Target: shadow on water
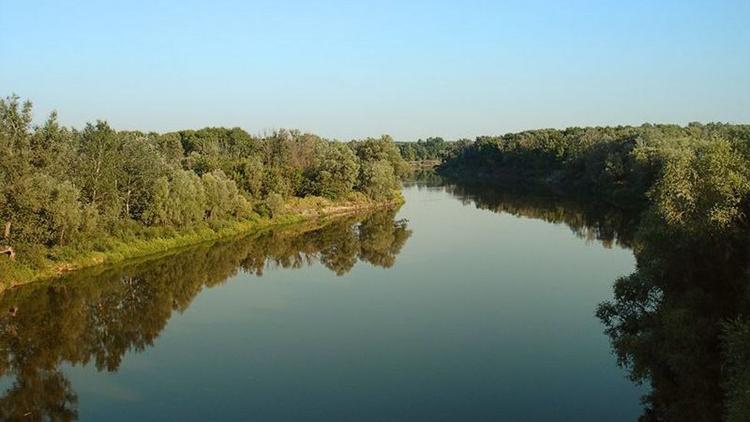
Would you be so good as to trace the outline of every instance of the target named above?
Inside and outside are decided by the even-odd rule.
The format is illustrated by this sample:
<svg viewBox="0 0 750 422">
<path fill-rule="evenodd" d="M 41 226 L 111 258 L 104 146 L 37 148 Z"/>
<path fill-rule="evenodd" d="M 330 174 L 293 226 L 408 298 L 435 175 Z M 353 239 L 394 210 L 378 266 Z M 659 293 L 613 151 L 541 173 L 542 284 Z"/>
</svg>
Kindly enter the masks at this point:
<svg viewBox="0 0 750 422">
<path fill-rule="evenodd" d="M 465 203 L 473 203 L 478 208 L 566 225 L 579 237 L 600 242 L 606 247 L 616 244 L 633 250 L 637 264 L 635 273 L 614 281 L 612 299 L 599 305 L 595 315 L 602 321 L 619 365 L 626 369 L 632 382 L 650 385 L 650 390 L 642 399 L 644 408 L 640 421 L 750 421 L 750 235 L 746 230 L 726 236 L 705 238 L 694 233 L 677 233 L 666 228 L 646 212 L 628 214 L 613 208 L 599 205 L 594 201 L 571 201 L 538 192 L 512 191 L 479 185 L 453 184 L 433 174 L 426 174 L 412 182 L 424 188 L 441 187 Z"/>
<path fill-rule="evenodd" d="M 5 293 L 0 299 L 0 373 L 10 385 L 0 399 L 0 420 L 50 421 L 72 421 L 78 418 L 76 391 L 60 369 L 63 364 L 81 365 L 94 364 L 99 371 L 117 371 L 125 354 L 131 351 L 139 352 L 152 346 L 174 311 L 183 312 L 204 288 L 220 285 L 240 271 L 261 276 L 268 267 L 299 268 L 318 262 L 339 275 L 347 273 L 359 262 L 389 268 L 411 234 L 406 221 L 395 221 L 396 210 L 387 210 L 364 216 L 344 218 L 321 224 L 286 227 L 239 239 L 202 245 L 169 257 L 111 268 L 83 271 L 49 283 L 28 285 Z"/>
</svg>

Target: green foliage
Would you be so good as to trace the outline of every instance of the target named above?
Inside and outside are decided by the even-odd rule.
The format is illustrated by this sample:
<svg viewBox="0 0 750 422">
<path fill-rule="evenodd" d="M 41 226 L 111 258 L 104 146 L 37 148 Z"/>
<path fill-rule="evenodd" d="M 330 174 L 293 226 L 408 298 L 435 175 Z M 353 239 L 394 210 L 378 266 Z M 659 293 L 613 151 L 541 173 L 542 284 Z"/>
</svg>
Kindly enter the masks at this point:
<svg viewBox="0 0 750 422">
<path fill-rule="evenodd" d="M 32 175 L 18 181 L 25 191 L 25 195 L 18 195 L 15 199 L 15 212 L 12 220 L 13 224 L 12 239 L 19 238 L 31 239 L 35 243 L 50 246 L 64 243 L 67 235 L 71 235 L 77 228 L 80 221 L 80 205 L 78 201 L 79 191 L 68 181 L 62 183 L 47 175 L 41 173 Z"/>
<path fill-rule="evenodd" d="M 336 143 L 331 143 L 327 144 L 321 144 L 319 148 L 319 161 L 313 168 L 311 174 L 311 183 L 310 194 L 327 197 L 333 199 L 341 197 L 351 191 L 357 182 L 360 165 L 354 152 L 344 144 Z"/>
<path fill-rule="evenodd" d="M 228 220 L 251 219 L 255 209 L 270 215 L 283 214 L 286 201 L 294 197 L 317 196 L 344 200 L 357 190 L 378 198 L 389 198 L 398 187 L 396 177 L 405 172 L 405 164 L 392 140 L 388 136 L 344 144 L 297 131 L 281 130 L 264 137 L 255 137 L 238 128 L 209 128 L 160 134 L 115 130 L 104 121 L 88 124 L 81 132 L 59 126 L 55 112 L 41 127 L 32 127 L 31 104 L 13 96 L 0 101 L 0 178 L 9 182 L 0 185 L 0 229 L 11 222 L 10 238 L 1 240 L 19 251 L 36 251 L 34 259 L 28 254 L 18 254 L 22 264 L 54 257 L 53 248 L 67 246 L 80 249 L 105 248 L 99 238 L 133 239 L 143 235 L 147 226 L 182 230 L 207 224 L 218 227 Z"/>
<path fill-rule="evenodd" d="M 743 212 L 743 204 L 750 194 L 750 162 L 733 148 L 727 140 L 716 140 L 709 142 L 701 143 L 683 151 L 678 155 L 669 158 L 664 165 L 663 172 L 650 193 L 656 209 L 667 223 L 682 226 L 689 230 L 709 231 L 714 230 L 724 230 L 742 222 L 746 217 Z"/>
<path fill-rule="evenodd" d="M 387 160 L 379 160 L 372 162 L 365 162 L 361 167 L 358 185 L 360 189 L 371 197 L 377 199 L 384 199 L 391 198 L 398 187 L 398 180 L 395 174 L 392 166 L 390 166 Z"/>
<path fill-rule="evenodd" d="M 122 204 L 119 197 L 118 186 L 119 164 L 121 141 L 116 132 L 105 122 L 99 121 L 94 125 L 89 123 L 77 139 L 71 141 L 77 143 L 77 160 L 72 173 L 73 181 L 80 187 L 85 201 L 96 206 L 100 213 L 109 217 L 113 220 L 118 218 Z"/>
<path fill-rule="evenodd" d="M 486 180 L 501 183 L 547 186 L 557 191 L 594 196 L 601 201 L 632 209 L 650 208 L 665 224 L 708 235 L 746 225 L 750 190 L 750 125 L 713 124 L 703 125 L 694 123 L 684 127 L 673 125 L 654 125 L 584 128 L 548 129 L 507 134 L 500 137 L 480 137 L 474 142 L 457 143 L 448 149 L 439 170 L 444 175 L 472 180 Z"/>
<path fill-rule="evenodd" d="M 408 173 L 409 169 L 408 165 L 401 156 L 398 148 L 389 135 L 384 135 L 379 138 L 368 138 L 362 141 L 352 141 L 350 145 L 363 164 L 384 161 L 390 165 L 396 177 L 400 177 L 404 176 Z"/>
<path fill-rule="evenodd" d="M 169 177 L 161 177 L 153 184 L 152 200 L 144 214 L 144 219 L 148 224 L 175 227 L 187 227 L 198 223 L 203 220 L 207 204 L 206 194 L 201 178 L 193 172 L 186 170 L 177 170 Z"/>
<path fill-rule="evenodd" d="M 165 159 L 158 154 L 157 146 L 142 136 L 138 136 L 131 139 L 125 139 L 119 151 L 117 165 L 117 185 L 119 196 L 124 204 L 124 217 L 129 218 L 140 219 L 141 215 L 148 206 L 151 200 L 150 196 L 152 187 L 157 179 L 166 172 Z"/>
<path fill-rule="evenodd" d="M 222 171 L 218 170 L 203 175 L 202 180 L 206 197 L 206 219 L 210 221 L 221 220 L 230 218 L 240 218 L 248 216 L 250 212 L 250 206 L 246 199 L 241 196 L 234 181 L 227 178 Z"/>
<path fill-rule="evenodd" d="M 376 199 L 387 199 L 393 197 L 394 191 L 398 189 L 399 179 L 409 173 L 409 166 L 402 158 L 398 149 L 390 137 L 386 135 L 379 138 L 370 138 L 349 144 L 360 161 L 359 174 L 357 180 L 357 189 Z"/>
<path fill-rule="evenodd" d="M 65 245 L 66 237 L 72 237 L 78 229 L 82 220 L 82 212 L 79 200 L 79 190 L 69 181 L 65 181 L 56 185 L 51 192 L 48 210 L 51 217 L 52 230 L 55 234 L 58 245 Z"/>
<path fill-rule="evenodd" d="M 272 192 L 268 196 L 264 202 L 267 210 L 270 217 L 276 217 L 284 213 L 285 204 L 282 196 L 278 193 Z"/>
<path fill-rule="evenodd" d="M 446 142 L 442 137 L 431 137 L 424 140 L 420 139 L 416 142 L 401 142 L 397 144 L 401 155 L 405 160 L 410 161 L 441 160 L 451 147 L 451 143 Z"/>
<path fill-rule="evenodd" d="M 239 187 L 250 196 L 256 198 L 261 197 L 263 191 L 264 165 L 260 157 L 255 156 L 239 160 L 233 164 L 230 172 L 232 179 L 236 181 Z"/>
</svg>

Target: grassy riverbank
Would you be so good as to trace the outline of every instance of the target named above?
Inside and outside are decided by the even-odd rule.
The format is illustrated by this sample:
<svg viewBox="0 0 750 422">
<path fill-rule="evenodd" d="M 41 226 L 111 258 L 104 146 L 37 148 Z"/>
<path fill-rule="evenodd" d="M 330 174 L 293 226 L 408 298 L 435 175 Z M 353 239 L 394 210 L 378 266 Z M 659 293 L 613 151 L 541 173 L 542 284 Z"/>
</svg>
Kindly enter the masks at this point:
<svg viewBox="0 0 750 422">
<path fill-rule="evenodd" d="M 173 229 L 146 228 L 130 234 L 126 237 L 100 237 L 87 248 L 57 247 L 40 251 L 20 251 L 18 259 L 14 261 L 0 255 L 0 291 L 39 280 L 53 278 L 68 272 L 99 265 L 117 264 L 130 259 L 139 258 L 189 246 L 204 242 L 253 232 L 272 227 L 294 224 L 317 219 L 350 214 L 380 208 L 394 207 L 403 203 L 403 198 L 399 195 L 393 200 L 375 201 L 363 195 L 351 194 L 344 200 L 334 201 L 319 197 L 293 198 L 285 202 L 282 211 L 272 217 L 255 214 L 245 219 L 220 221 L 209 224 L 203 224 L 179 230 Z M 23 256 L 27 252 L 35 256 Z"/>
</svg>

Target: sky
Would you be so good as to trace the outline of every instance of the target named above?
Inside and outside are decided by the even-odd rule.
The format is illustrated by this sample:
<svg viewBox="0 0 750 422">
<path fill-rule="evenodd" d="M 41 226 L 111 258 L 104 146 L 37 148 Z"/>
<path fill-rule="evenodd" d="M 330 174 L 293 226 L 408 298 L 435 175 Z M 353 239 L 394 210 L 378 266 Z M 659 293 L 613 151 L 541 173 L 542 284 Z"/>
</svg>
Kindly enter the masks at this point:
<svg viewBox="0 0 750 422">
<path fill-rule="evenodd" d="M 389 134 L 401 142 L 435 135 L 452 139 L 538 128 L 621 124 L 710 122 L 750 123 L 750 0 L 683 1 L 534 1 L 228 1 L 70 1 L 0 0 L 0 96 L 15 94 L 33 101 L 37 123 L 56 109 L 63 124 L 78 127 L 101 118 L 117 128 L 160 132 L 209 126 L 238 126 L 256 134 L 283 128 L 294 128 L 341 140 Z"/>
</svg>

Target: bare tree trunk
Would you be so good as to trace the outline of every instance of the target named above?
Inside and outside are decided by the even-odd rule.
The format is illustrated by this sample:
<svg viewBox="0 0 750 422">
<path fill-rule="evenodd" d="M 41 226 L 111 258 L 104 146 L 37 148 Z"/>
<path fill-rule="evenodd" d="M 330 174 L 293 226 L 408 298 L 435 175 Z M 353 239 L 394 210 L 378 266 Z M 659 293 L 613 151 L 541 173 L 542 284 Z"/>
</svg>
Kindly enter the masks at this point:
<svg viewBox="0 0 750 422">
<path fill-rule="evenodd" d="M 12 247 L 8 246 L 0 246 L 0 255 L 7 254 L 11 260 L 15 260 L 15 256 L 16 256 L 15 252 Z M 5 225 L 4 234 L 4 239 L 8 240 L 10 235 L 11 226 L 11 222 L 7 221 Z"/>
<path fill-rule="evenodd" d="M 15 260 L 15 253 L 12 247 L 8 246 L 6 247 L 0 247 L 0 255 L 6 254 L 9 255 L 9 256 L 11 260 Z"/>
</svg>

